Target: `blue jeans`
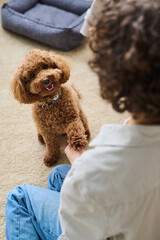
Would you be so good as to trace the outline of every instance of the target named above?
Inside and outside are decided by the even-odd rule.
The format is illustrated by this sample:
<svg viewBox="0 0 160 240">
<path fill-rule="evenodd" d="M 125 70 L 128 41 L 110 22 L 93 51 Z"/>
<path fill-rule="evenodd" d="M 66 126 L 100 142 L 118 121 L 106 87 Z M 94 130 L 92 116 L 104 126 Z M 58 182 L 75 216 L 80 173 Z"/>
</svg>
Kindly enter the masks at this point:
<svg viewBox="0 0 160 240">
<path fill-rule="evenodd" d="M 6 232 L 7 240 L 56 240 L 61 234 L 61 229 L 59 217 L 60 193 L 63 182 L 67 174 L 71 167 L 70 165 L 60 165 L 53 168 L 48 180 L 48 189 L 44 189 L 39 187 L 25 184 L 20 186 L 9 192 L 7 199 L 5 208 L 6 218 Z"/>
</svg>

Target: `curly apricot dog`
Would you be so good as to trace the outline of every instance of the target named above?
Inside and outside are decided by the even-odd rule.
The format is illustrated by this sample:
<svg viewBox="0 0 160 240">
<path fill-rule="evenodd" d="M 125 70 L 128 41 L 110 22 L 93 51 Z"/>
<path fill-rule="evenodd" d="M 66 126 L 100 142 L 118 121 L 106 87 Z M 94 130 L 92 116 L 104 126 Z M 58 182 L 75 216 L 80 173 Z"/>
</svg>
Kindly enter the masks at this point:
<svg viewBox="0 0 160 240">
<path fill-rule="evenodd" d="M 37 128 L 39 141 L 46 144 L 46 154 L 44 158 L 44 162 L 47 166 L 51 166 L 58 161 L 60 154 L 60 145 L 58 139 L 58 134 L 67 134 L 69 144 L 76 150 L 81 150 L 85 148 L 87 144 L 87 138 L 89 138 L 90 132 L 88 126 L 87 119 L 81 108 L 79 101 L 79 94 L 76 89 L 72 86 L 65 84 L 70 76 L 70 69 L 65 59 L 51 52 L 43 51 L 36 49 L 29 52 L 25 57 L 14 76 L 12 83 L 12 88 L 14 96 L 20 103 L 32 104 L 33 116 Z"/>
</svg>

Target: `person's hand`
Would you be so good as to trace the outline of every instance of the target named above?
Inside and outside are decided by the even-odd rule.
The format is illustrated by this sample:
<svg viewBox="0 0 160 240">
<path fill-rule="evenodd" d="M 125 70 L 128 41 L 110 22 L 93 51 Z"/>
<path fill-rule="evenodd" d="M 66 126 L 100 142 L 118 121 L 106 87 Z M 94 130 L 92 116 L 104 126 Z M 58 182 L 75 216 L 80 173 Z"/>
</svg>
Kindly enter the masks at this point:
<svg viewBox="0 0 160 240">
<path fill-rule="evenodd" d="M 96 29 L 94 26 L 93 26 L 89 28 L 89 31 L 91 35 L 95 33 Z"/>
<path fill-rule="evenodd" d="M 76 158 L 80 157 L 81 155 L 84 151 L 85 150 L 77 151 L 75 150 L 69 145 L 68 144 L 64 151 L 69 160 L 71 164 L 73 164 Z"/>
</svg>

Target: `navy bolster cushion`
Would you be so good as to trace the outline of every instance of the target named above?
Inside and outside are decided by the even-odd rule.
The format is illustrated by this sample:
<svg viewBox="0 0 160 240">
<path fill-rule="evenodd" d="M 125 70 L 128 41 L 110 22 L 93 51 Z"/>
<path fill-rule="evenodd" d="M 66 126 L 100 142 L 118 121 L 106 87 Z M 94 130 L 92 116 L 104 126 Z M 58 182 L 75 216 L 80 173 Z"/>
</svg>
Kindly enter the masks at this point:
<svg viewBox="0 0 160 240">
<path fill-rule="evenodd" d="M 91 6 L 91 2 L 83 0 L 20 0 L 12 0 L 8 3 L 3 5 L 2 10 L 2 26 L 6 29 L 38 41 L 48 45 L 56 49 L 66 51 L 71 50 L 78 46 L 82 42 L 84 38 L 80 33 L 80 30 L 82 26 L 87 9 Z"/>
</svg>

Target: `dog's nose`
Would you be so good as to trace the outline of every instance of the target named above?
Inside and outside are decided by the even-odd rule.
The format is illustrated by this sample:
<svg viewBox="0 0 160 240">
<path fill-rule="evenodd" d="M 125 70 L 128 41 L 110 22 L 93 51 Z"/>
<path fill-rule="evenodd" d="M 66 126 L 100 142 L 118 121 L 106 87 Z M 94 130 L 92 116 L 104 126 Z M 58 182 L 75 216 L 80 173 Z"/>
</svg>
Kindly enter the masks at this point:
<svg viewBox="0 0 160 240">
<path fill-rule="evenodd" d="M 51 81 L 47 78 L 46 77 L 43 81 L 43 84 L 48 85 L 50 82 Z"/>
</svg>

